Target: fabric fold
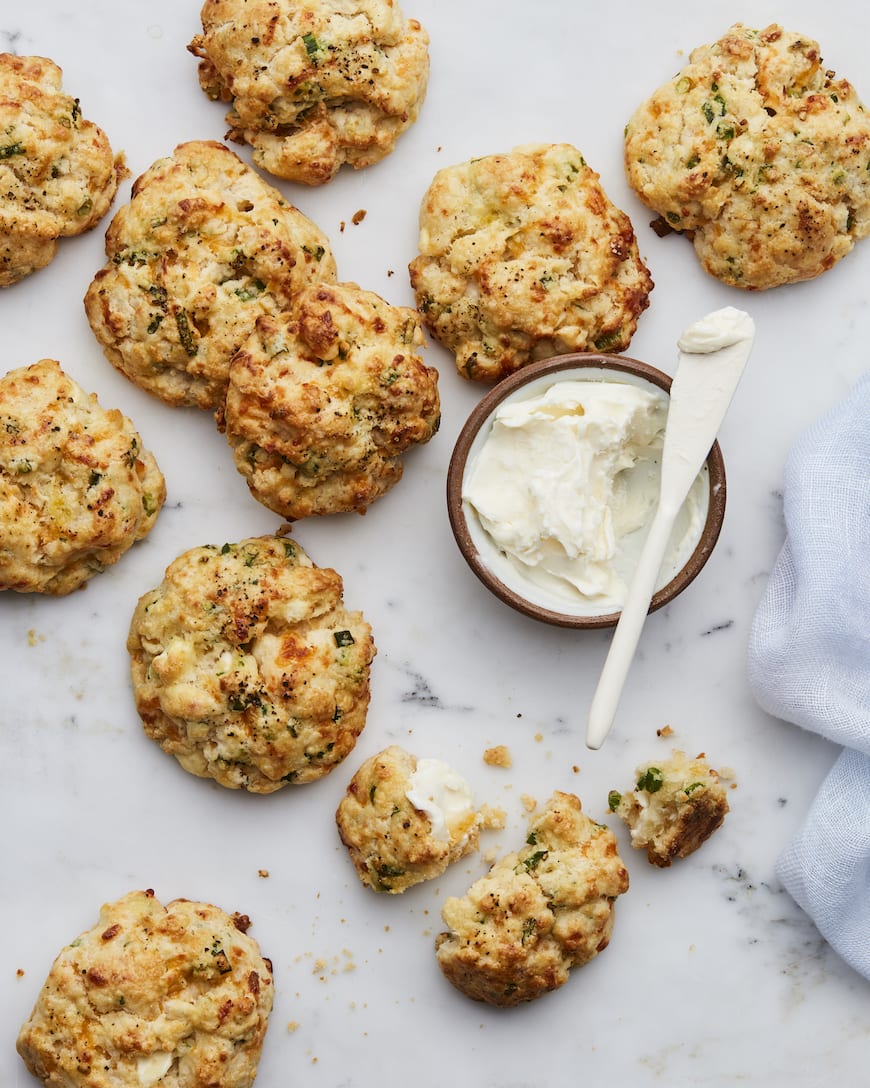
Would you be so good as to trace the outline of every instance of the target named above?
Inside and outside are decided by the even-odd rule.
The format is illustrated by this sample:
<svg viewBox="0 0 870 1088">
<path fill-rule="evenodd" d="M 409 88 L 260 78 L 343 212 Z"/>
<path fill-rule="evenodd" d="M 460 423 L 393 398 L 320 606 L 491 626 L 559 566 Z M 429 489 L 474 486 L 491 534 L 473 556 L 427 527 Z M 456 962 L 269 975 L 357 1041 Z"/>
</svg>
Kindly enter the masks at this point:
<svg viewBox="0 0 870 1088">
<path fill-rule="evenodd" d="M 842 401 L 801 435 L 787 458 L 784 475 L 785 541 L 753 620 L 748 653 L 749 681 L 758 703 L 771 714 L 821 735 L 845 748 L 818 793 L 801 830 L 779 859 L 778 873 L 785 887 L 815 922 L 823 936 L 850 965 L 870 979 L 870 375 L 865 375 Z"/>
</svg>

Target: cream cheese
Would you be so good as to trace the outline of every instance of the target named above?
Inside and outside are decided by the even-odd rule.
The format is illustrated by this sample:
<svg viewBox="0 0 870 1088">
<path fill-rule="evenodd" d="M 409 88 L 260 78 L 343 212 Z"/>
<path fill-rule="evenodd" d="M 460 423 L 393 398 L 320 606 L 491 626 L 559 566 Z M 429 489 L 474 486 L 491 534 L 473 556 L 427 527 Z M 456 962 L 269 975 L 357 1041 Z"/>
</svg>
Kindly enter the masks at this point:
<svg viewBox="0 0 870 1088">
<path fill-rule="evenodd" d="M 733 307 L 726 307 L 708 314 L 685 329 L 678 341 L 680 351 L 690 354 L 709 354 L 739 344 L 743 354 L 748 357 L 754 338 L 754 323 L 748 314 Z"/>
<path fill-rule="evenodd" d="M 434 758 L 419 758 L 409 781 L 405 796 L 414 807 L 428 816 L 432 825 L 433 838 L 447 842 L 461 837 L 473 823 L 475 814 L 471 789 L 467 781 L 445 762 Z"/>
<path fill-rule="evenodd" d="M 610 380 L 566 380 L 553 382 L 523 399 L 509 399 L 498 408 L 488 433 L 472 458 L 463 483 L 463 499 L 470 521 L 477 519 L 491 570 L 512 589 L 546 607 L 582 614 L 601 614 L 620 609 L 659 495 L 661 451 L 668 410 L 668 396 L 652 385 Z M 693 486 L 674 528 L 656 588 L 664 586 L 690 558 L 707 517 L 708 487 L 706 469 Z"/>
<path fill-rule="evenodd" d="M 137 1078 L 141 1088 L 152 1088 L 161 1081 L 172 1065 L 174 1054 L 164 1051 L 158 1050 L 148 1054 L 139 1056 L 137 1060 Z"/>
</svg>

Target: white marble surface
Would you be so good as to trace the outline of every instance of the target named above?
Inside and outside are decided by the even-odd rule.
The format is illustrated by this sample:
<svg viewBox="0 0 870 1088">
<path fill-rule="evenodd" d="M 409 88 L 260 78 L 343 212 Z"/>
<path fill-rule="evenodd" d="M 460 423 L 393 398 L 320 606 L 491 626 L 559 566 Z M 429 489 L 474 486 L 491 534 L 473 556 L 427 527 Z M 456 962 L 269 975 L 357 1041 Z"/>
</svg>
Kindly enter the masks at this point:
<svg viewBox="0 0 870 1088">
<path fill-rule="evenodd" d="M 656 286 L 629 353 L 671 372 L 678 331 L 700 314 L 729 303 L 750 310 L 758 327 L 755 353 L 721 433 L 730 497 L 721 541 L 707 568 L 681 599 L 649 619 L 613 734 L 599 753 L 584 749 L 585 715 L 610 636 L 544 628 L 492 600 L 465 567 L 451 537 L 444 506 L 445 472 L 453 441 L 481 390 L 460 381 L 446 352 L 432 344 L 426 358 L 439 368 L 444 424 L 433 442 L 409 456 L 404 480 L 366 514 L 299 524 L 294 532 L 316 561 L 343 573 L 348 605 L 365 610 L 378 645 L 369 722 L 354 753 L 327 780 L 264 798 L 237 794 L 189 776 L 143 736 L 132 704 L 123 639 L 135 600 L 186 547 L 274 530 L 278 521 L 251 499 L 208 415 L 168 408 L 127 383 L 103 360 L 84 318 L 81 297 L 102 259 L 102 229 L 63 244 L 53 265 L 0 296 L 3 370 L 54 356 L 84 385 L 131 416 L 167 474 L 169 501 L 151 537 L 78 595 L 57 600 L 6 594 L 0 602 L 0 647 L 3 663 L 0 925 L 0 1085 L 30 1085 L 13 1043 L 57 950 L 94 921 L 100 904 L 133 888 L 153 887 L 159 898 L 204 898 L 253 917 L 253 933 L 274 963 L 277 994 L 258 1085 L 542 1087 L 589 1081 L 619 1085 L 859 1085 L 867 1083 L 870 986 L 841 963 L 777 883 L 773 866 L 837 753 L 830 746 L 758 711 L 746 684 L 748 626 L 782 539 L 780 486 L 783 460 L 797 433 L 844 394 L 868 361 L 870 241 L 815 283 L 744 296 L 704 276 L 685 240 L 655 237 L 621 173 L 621 130 L 634 105 L 678 68 L 692 46 L 716 38 L 736 18 L 760 27 L 778 18 L 821 41 L 825 61 L 870 98 L 870 8 L 860 3 L 744 3 L 576 4 L 568 0 L 408 0 L 405 7 L 431 30 L 432 79 L 420 120 L 383 164 L 315 191 L 283 185 L 290 198 L 331 236 L 343 279 L 354 279 L 395 302 L 412 302 L 405 266 L 414 255 L 419 199 L 439 166 L 532 141 L 567 140 L 579 146 L 613 200 L 631 215 Z M 653 870 L 618 831 L 632 886 L 619 903 L 612 946 L 555 994 L 510 1012 L 467 1001 L 442 979 L 432 952 L 441 903 L 486 869 L 481 856 L 398 898 L 377 897 L 360 886 L 333 829 L 333 811 L 357 763 L 391 742 L 447 759 L 472 781 L 478 798 L 506 808 L 507 828 L 488 835 L 484 849 L 508 850 L 524 835 L 523 794 L 543 801 L 555 788 L 577 791 L 591 815 L 605 818 L 607 789 L 629 784 L 635 764 L 668 749 L 655 730 L 670 723 L 676 743 L 736 769 L 731 816 L 703 850 L 669 870 Z M 203 97 L 186 44 L 199 27 L 194 0 L 44 0 L 2 8 L 3 48 L 50 56 L 65 69 L 66 87 L 126 154 L 134 176 L 183 139 L 223 137 L 222 111 Z M 484 766 L 483 750 L 506 743 L 515 759 L 510 770 Z"/>
</svg>

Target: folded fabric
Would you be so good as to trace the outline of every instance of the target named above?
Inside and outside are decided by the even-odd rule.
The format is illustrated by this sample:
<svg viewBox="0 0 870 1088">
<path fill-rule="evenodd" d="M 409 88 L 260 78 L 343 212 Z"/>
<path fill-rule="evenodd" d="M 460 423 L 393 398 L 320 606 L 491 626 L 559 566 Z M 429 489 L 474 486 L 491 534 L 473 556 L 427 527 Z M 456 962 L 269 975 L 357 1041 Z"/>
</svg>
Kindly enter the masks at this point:
<svg viewBox="0 0 870 1088">
<path fill-rule="evenodd" d="M 785 542 L 753 621 L 749 647 L 749 681 L 758 703 L 768 712 L 828 738 L 845 748 L 824 782 L 798 835 L 779 858 L 777 871 L 782 882 L 831 945 L 854 968 L 870 979 L 870 374 L 860 380 L 843 401 L 801 435 L 786 461 L 784 480 Z"/>
</svg>

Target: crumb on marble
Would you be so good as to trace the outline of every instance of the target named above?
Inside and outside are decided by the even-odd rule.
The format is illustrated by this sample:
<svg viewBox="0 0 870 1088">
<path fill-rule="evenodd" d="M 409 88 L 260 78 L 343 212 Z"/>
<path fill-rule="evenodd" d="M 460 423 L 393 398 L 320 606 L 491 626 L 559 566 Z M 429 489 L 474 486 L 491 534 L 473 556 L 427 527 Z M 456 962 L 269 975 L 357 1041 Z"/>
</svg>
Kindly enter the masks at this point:
<svg viewBox="0 0 870 1088">
<path fill-rule="evenodd" d="M 663 727 L 656 730 L 657 736 L 662 737 L 668 737 L 672 736 L 674 731 L 672 727 L 668 724 Z"/>
<path fill-rule="evenodd" d="M 352 216 L 351 220 L 354 225 L 358 225 L 366 218 L 367 212 L 365 209 L 359 209 Z"/>
<path fill-rule="evenodd" d="M 288 1033 L 294 1033 L 299 1029 L 300 1025 L 298 1021 L 290 1021 L 287 1026 Z"/>
<path fill-rule="evenodd" d="M 498 745 L 488 748 L 484 751 L 483 760 L 487 765 L 508 768 L 512 767 L 513 763 L 511 753 L 507 746 L 503 745 Z"/>
<path fill-rule="evenodd" d="M 537 808 L 537 802 L 535 798 L 528 794 L 521 794 L 521 800 L 526 812 L 531 813 Z"/>
<path fill-rule="evenodd" d="M 534 736 L 534 740 L 538 743 L 541 743 L 543 739 L 543 735 L 541 732 L 537 732 Z"/>
<path fill-rule="evenodd" d="M 503 809 L 485 804 L 479 810 L 482 820 L 482 829 L 489 830 L 503 830 L 506 824 L 506 814 Z"/>
<path fill-rule="evenodd" d="M 23 978 L 25 974 L 24 970 L 20 968 L 19 967 L 16 971 L 16 977 L 19 978 Z"/>
<path fill-rule="evenodd" d="M 260 878 L 267 879 L 270 875 L 269 870 L 265 869 L 258 869 L 258 875 Z"/>
</svg>

